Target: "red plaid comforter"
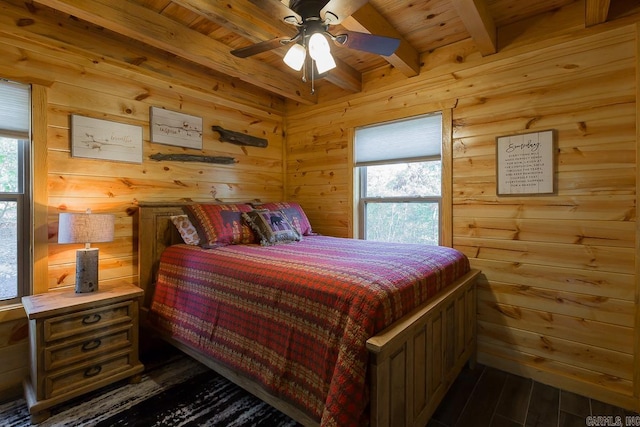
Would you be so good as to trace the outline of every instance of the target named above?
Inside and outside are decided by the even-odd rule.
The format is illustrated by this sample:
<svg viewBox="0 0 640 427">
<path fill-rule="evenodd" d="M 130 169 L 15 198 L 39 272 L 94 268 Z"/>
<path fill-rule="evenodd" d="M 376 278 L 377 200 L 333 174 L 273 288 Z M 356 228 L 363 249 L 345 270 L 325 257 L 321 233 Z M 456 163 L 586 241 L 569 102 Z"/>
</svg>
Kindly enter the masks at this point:
<svg viewBox="0 0 640 427">
<path fill-rule="evenodd" d="M 425 301 L 469 270 L 468 260 L 458 251 L 446 247 L 396 244 L 319 236 L 306 236 L 302 242 L 265 247 L 257 245 L 234 245 L 205 250 L 194 246 L 178 245 L 167 248 L 162 256 L 149 319 L 176 339 L 205 352 L 235 370 L 244 372 L 271 392 L 303 409 L 323 426 L 347 427 L 368 424 L 368 391 L 365 379 L 368 359 L 365 341 Z"/>
</svg>

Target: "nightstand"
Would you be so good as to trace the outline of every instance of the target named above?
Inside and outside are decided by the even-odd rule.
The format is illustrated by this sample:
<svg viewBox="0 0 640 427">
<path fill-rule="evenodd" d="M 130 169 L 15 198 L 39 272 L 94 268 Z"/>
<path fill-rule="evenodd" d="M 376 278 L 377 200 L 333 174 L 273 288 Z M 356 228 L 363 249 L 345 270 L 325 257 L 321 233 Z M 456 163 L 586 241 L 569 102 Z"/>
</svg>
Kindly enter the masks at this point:
<svg viewBox="0 0 640 427">
<path fill-rule="evenodd" d="M 49 408 L 60 403 L 120 380 L 131 377 L 131 383 L 140 381 L 143 368 L 138 356 L 138 302 L 143 293 L 142 289 L 129 284 L 111 285 L 101 285 L 98 291 L 90 293 L 76 293 L 72 291 L 55 291 L 21 298 L 29 320 L 30 356 L 30 377 L 23 383 L 32 423 L 40 423 L 50 416 Z"/>
</svg>

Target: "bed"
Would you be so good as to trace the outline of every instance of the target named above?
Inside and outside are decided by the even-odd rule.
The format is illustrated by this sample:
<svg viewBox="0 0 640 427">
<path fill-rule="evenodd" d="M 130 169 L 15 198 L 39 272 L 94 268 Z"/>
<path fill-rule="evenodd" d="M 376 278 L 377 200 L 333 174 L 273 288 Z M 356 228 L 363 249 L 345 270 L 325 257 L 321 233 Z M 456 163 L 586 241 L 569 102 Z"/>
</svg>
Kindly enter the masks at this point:
<svg viewBox="0 0 640 427">
<path fill-rule="evenodd" d="M 432 278 L 416 277 L 411 288 L 396 286 L 395 275 L 416 276 L 417 262 L 424 259 L 414 254 L 418 246 L 403 254 L 399 245 L 386 252 L 395 253 L 395 259 L 379 258 L 386 251 L 363 241 L 308 235 L 293 243 L 272 245 L 246 244 L 198 246 L 185 244 L 171 219 L 194 207 L 193 203 L 141 203 L 139 209 L 139 284 L 146 291 L 141 319 L 146 328 L 304 425 L 340 426 L 354 425 L 389 426 L 424 426 L 466 362 L 474 362 L 476 346 L 475 322 L 476 308 L 475 280 L 479 272 L 468 267 L 468 260 L 449 248 L 440 248 L 436 258 L 453 260 L 450 266 L 436 270 Z M 375 290 L 374 304 L 358 293 L 351 294 L 357 281 Z M 362 264 L 351 262 L 347 253 L 368 253 Z M 236 226 L 235 238 L 244 239 L 236 221 L 225 218 L 225 227 Z M 391 266 L 392 276 L 380 276 L 384 264 Z M 271 344 L 279 340 L 287 342 L 282 351 Z M 210 284 L 222 284 L 222 289 L 211 290 Z M 315 284 L 322 275 L 329 281 Z M 203 318 L 211 318 L 214 323 L 204 322 Z M 277 268 L 286 264 L 287 272 Z M 292 332 L 286 325 L 296 325 Z"/>
</svg>

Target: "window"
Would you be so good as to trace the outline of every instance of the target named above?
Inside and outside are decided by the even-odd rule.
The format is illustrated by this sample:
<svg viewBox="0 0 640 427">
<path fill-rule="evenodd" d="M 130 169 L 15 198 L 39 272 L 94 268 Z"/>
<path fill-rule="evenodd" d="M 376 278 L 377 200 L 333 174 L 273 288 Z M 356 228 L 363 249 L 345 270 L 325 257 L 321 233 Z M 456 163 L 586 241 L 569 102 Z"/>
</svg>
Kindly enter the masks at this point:
<svg viewBox="0 0 640 427">
<path fill-rule="evenodd" d="M 355 129 L 355 163 L 359 185 L 359 237 L 369 240 L 415 243 L 440 244 L 441 182 L 442 114 L 434 114 L 416 118 Z"/>
<path fill-rule="evenodd" d="M 4 304 L 18 302 L 20 297 L 28 293 L 30 281 L 29 255 L 30 251 L 30 152 L 29 136 L 30 132 L 30 87 L 0 79 L 0 243 L 0 304 Z"/>
</svg>

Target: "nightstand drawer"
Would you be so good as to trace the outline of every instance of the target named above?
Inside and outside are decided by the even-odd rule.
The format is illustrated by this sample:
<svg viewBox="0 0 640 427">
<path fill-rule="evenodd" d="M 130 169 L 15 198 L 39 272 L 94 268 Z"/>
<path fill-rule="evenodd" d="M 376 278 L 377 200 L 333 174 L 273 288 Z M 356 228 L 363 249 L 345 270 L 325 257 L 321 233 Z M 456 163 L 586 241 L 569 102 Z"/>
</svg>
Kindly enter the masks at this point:
<svg viewBox="0 0 640 427">
<path fill-rule="evenodd" d="M 51 318 L 44 321 L 44 338 L 45 342 L 49 342 L 64 338 L 71 336 L 75 336 L 123 322 L 131 322 L 132 316 L 132 304 L 131 300 L 120 303 L 77 312 L 66 315 Z"/>
<path fill-rule="evenodd" d="M 44 348 L 44 369 L 47 371 L 69 366 L 73 364 L 108 352 L 112 353 L 117 350 L 132 345 L 132 324 L 123 324 L 125 325 L 109 328 L 103 331 L 98 331 L 94 334 L 88 335 L 67 340 Z"/>
<path fill-rule="evenodd" d="M 48 399 L 74 390 L 78 390 L 90 385 L 103 379 L 132 368 L 137 361 L 137 356 L 130 350 L 104 356 L 88 363 L 81 364 L 76 367 L 64 370 L 60 370 L 45 377 L 45 398 Z"/>
<path fill-rule="evenodd" d="M 144 368 L 138 358 L 139 299 L 143 296 L 143 290 L 133 285 L 122 282 L 101 286 L 97 292 L 75 293 L 68 290 L 58 290 L 22 298 L 23 306 L 29 320 L 30 360 L 29 378 L 25 379 L 24 385 L 25 397 L 33 423 L 40 423 L 50 415 L 50 408 L 86 393 L 127 378 L 131 381 L 138 381 Z"/>
</svg>

